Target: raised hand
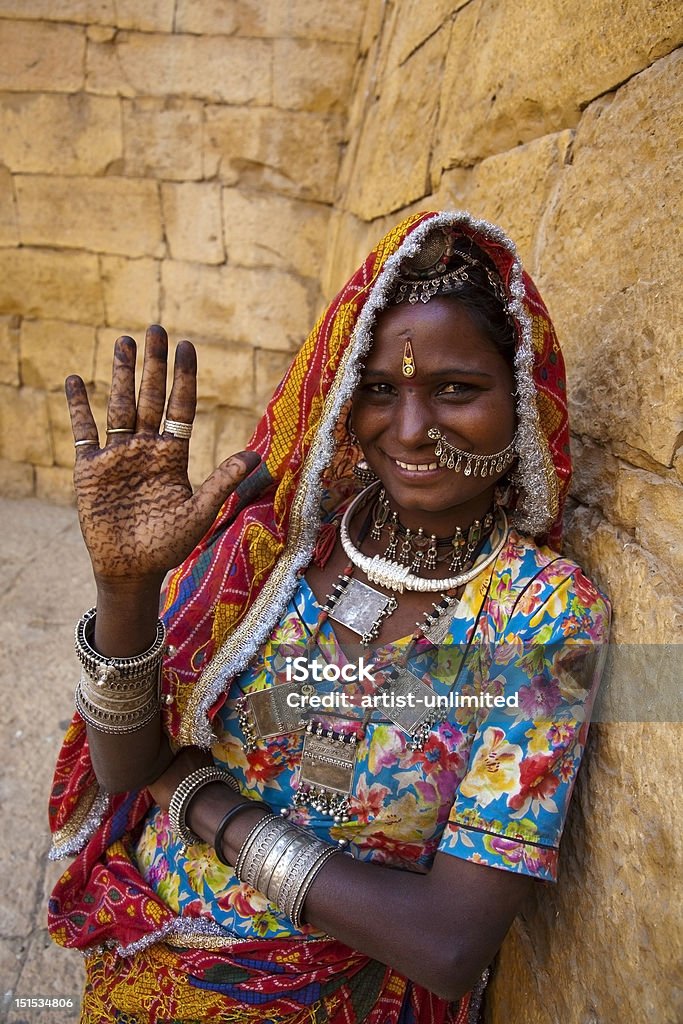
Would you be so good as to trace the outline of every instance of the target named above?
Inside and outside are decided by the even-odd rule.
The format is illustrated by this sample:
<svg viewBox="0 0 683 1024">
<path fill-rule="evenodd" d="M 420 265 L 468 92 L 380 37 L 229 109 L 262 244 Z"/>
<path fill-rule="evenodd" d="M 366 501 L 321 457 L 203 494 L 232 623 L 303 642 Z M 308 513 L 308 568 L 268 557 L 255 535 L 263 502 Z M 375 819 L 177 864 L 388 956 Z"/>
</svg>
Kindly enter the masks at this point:
<svg viewBox="0 0 683 1024">
<path fill-rule="evenodd" d="M 76 448 L 74 479 L 81 528 L 98 583 L 108 584 L 146 582 L 159 583 L 167 572 L 186 557 L 207 530 L 225 498 L 259 460 L 249 452 L 225 460 L 193 495 L 187 474 L 189 439 L 160 430 L 165 403 L 168 342 L 166 332 L 155 324 L 146 333 L 142 379 L 136 404 L 135 389 L 136 343 L 131 337 L 121 337 L 115 343 L 111 391 L 107 408 L 107 443 L 102 447 L 84 383 L 78 375 L 67 378 L 65 387 Z M 196 353 L 190 342 L 182 340 L 176 349 L 172 387 L 164 420 L 192 425 L 196 407 Z"/>
</svg>

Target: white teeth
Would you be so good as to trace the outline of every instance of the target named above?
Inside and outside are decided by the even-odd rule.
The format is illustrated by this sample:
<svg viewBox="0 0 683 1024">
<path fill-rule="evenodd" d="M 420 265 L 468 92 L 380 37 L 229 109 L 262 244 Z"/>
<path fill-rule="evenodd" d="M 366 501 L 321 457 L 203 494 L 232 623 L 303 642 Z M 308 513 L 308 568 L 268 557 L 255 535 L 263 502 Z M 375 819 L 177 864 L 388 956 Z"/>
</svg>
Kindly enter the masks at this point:
<svg viewBox="0 0 683 1024">
<path fill-rule="evenodd" d="M 427 464 L 410 464 L 404 463 L 398 460 L 395 460 L 397 466 L 410 471 L 427 472 L 425 471 L 436 470 L 438 467 L 438 463 L 434 462 Z"/>
</svg>

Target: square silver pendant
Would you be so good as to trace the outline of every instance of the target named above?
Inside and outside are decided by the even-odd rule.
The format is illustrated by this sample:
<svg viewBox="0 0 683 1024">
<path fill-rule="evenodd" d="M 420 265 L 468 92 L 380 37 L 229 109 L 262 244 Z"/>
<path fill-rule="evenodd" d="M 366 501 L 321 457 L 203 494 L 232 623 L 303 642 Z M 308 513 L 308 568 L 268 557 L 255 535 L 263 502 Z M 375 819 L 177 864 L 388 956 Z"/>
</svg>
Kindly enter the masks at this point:
<svg viewBox="0 0 683 1024">
<path fill-rule="evenodd" d="M 435 691 L 408 669 L 403 667 L 395 678 L 388 679 L 378 688 L 377 693 L 387 697 L 387 705 L 380 705 L 385 716 L 407 734 L 411 736 L 434 717 L 434 708 L 436 697 Z"/>
<path fill-rule="evenodd" d="M 366 635 L 390 603 L 391 598 L 362 582 L 352 578 L 346 586 L 329 614 L 329 618 L 342 624 L 361 636 Z"/>
</svg>

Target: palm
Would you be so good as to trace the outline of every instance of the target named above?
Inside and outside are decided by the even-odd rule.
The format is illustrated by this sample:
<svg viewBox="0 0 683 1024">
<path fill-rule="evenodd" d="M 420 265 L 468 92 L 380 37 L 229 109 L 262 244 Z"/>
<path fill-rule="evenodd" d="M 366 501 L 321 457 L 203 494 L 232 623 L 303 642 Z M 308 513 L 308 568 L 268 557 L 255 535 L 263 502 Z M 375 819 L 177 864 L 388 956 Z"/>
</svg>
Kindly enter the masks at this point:
<svg viewBox="0 0 683 1024">
<path fill-rule="evenodd" d="M 131 339 L 120 339 L 116 342 L 113 375 L 107 417 L 110 427 L 107 444 L 101 449 L 96 441 L 97 431 L 82 380 L 76 376 L 67 379 L 67 396 L 75 439 L 89 442 L 78 446 L 74 479 L 80 523 L 96 577 L 103 580 L 160 579 L 187 556 L 209 526 L 220 505 L 244 473 L 245 464 L 236 459 L 223 464 L 193 496 L 187 473 L 189 441 L 159 430 L 165 403 L 167 337 L 161 328 L 150 328 L 147 335 L 143 376 L 137 403 L 134 390 L 135 346 Z M 196 400 L 196 361 L 193 347 L 183 341 L 176 352 L 173 387 L 166 412 L 167 418 L 192 423 Z"/>
</svg>

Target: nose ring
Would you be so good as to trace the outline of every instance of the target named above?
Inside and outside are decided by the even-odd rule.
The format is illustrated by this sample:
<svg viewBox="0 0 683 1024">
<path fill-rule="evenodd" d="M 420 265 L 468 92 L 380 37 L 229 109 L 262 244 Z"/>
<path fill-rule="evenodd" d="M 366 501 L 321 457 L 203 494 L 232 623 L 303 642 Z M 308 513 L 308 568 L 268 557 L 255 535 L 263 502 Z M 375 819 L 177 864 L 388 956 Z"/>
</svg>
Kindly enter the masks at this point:
<svg viewBox="0 0 683 1024">
<path fill-rule="evenodd" d="M 465 476 L 478 476 L 482 478 L 503 472 L 509 467 L 516 457 L 515 448 L 515 437 L 506 448 L 496 453 L 485 455 L 480 455 L 462 450 L 448 441 L 437 427 L 430 427 L 426 433 L 431 440 L 436 440 L 435 455 L 439 462 L 440 467 L 446 467 L 456 472 L 463 471 Z"/>
</svg>

